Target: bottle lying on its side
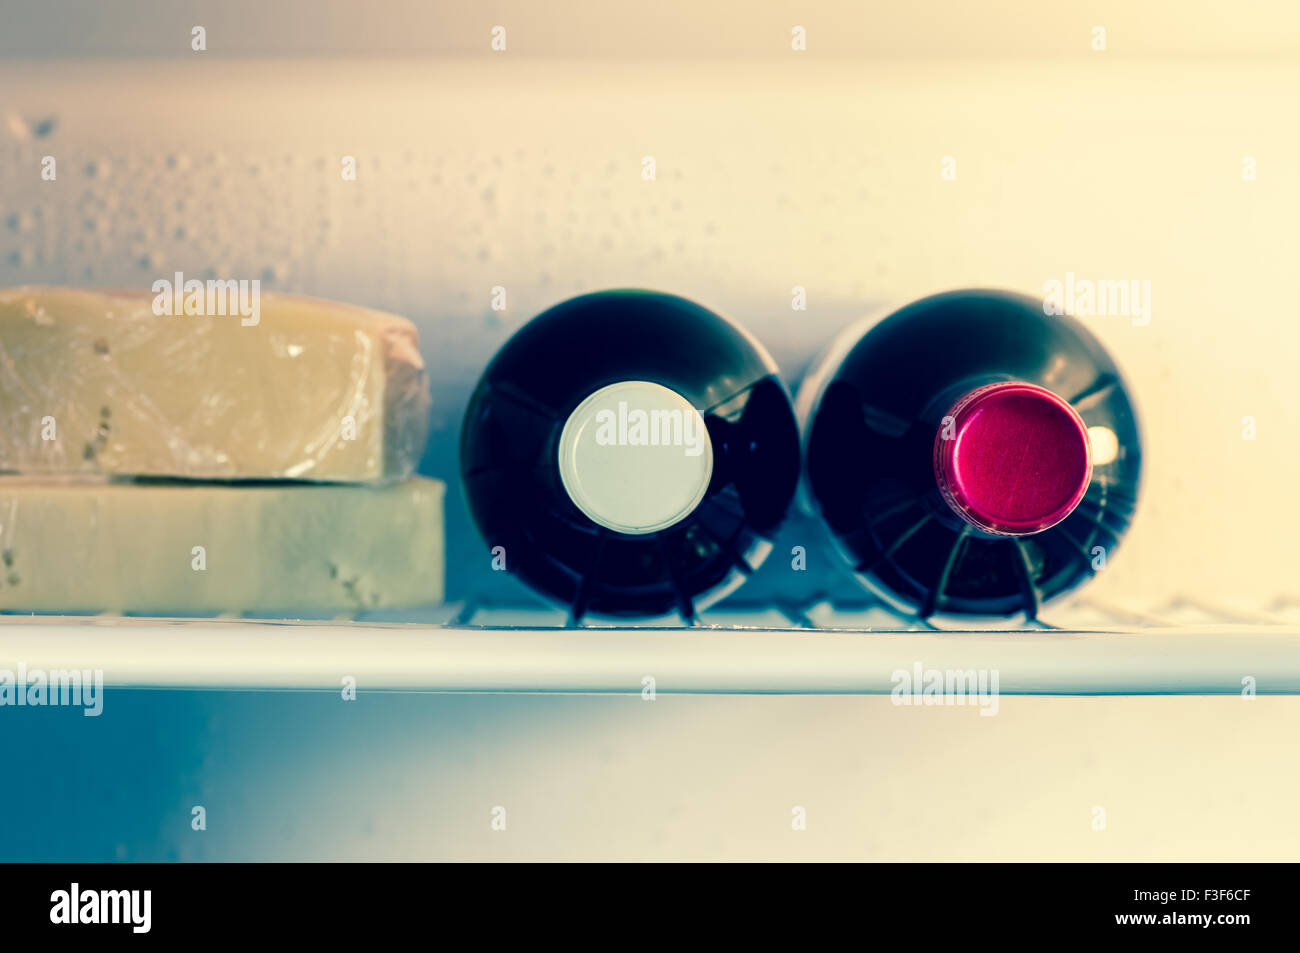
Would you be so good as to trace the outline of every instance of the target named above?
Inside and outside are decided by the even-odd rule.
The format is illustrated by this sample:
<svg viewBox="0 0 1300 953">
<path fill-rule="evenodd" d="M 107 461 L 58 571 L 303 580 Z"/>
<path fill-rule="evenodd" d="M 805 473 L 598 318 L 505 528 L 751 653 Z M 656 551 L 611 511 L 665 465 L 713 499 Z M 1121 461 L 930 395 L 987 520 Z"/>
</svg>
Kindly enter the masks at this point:
<svg viewBox="0 0 1300 953">
<path fill-rule="evenodd" d="M 800 443 L 792 405 L 772 360 L 756 341 L 733 323 L 681 297 L 642 291 L 610 291 L 573 298 L 532 319 L 507 342 L 490 363 L 471 398 L 462 431 L 461 470 L 470 514 L 489 547 L 501 549 L 507 570 L 581 619 L 584 615 L 652 617 L 676 613 L 689 620 L 703 607 L 735 589 L 765 557 L 797 487 Z"/>
<path fill-rule="evenodd" d="M 805 488 L 842 552 L 866 587 L 895 608 L 924 617 L 1037 616 L 1043 604 L 1073 589 L 1104 567 L 1134 515 L 1141 471 L 1141 441 L 1134 407 L 1118 368 L 1094 336 L 1074 318 L 1046 313 L 1042 300 L 1007 292 L 972 290 L 934 295 L 848 329 L 805 377 L 796 402 L 804 434 Z"/>
</svg>

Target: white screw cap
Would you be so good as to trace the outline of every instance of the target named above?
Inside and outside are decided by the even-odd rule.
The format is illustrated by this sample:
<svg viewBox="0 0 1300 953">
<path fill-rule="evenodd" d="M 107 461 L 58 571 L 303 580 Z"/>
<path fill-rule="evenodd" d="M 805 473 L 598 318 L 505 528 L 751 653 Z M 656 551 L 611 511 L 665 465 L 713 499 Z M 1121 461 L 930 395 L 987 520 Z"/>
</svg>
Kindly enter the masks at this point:
<svg viewBox="0 0 1300 953">
<path fill-rule="evenodd" d="M 645 381 L 623 381 L 601 388 L 584 399 L 571 414 L 563 427 L 557 455 L 562 483 L 573 503 L 595 523 L 625 535 L 643 535 L 668 528 L 688 516 L 705 496 L 713 471 L 712 445 L 701 413 L 680 394 L 659 384 Z"/>
</svg>

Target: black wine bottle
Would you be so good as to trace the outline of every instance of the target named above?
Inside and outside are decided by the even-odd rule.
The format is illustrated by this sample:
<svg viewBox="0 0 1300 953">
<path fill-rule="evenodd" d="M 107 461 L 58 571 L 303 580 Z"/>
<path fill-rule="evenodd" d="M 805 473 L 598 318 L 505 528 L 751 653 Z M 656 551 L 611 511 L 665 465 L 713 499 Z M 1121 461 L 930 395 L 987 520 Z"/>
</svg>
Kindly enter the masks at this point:
<svg viewBox="0 0 1300 953">
<path fill-rule="evenodd" d="M 797 403 L 804 435 L 805 488 L 846 559 L 869 590 L 896 609 L 928 618 L 983 616 L 1037 617 L 1043 605 L 1075 588 L 1103 568 L 1130 524 L 1136 505 L 1141 469 L 1141 443 L 1134 407 L 1119 370 L 1094 336 L 1072 317 L 1046 313 L 1042 300 L 1005 292 L 974 290 L 938 294 L 848 329 L 802 382 Z"/>
<path fill-rule="evenodd" d="M 733 323 L 684 298 L 654 292 L 619 290 L 586 295 L 561 303 L 528 322 L 494 355 L 471 398 L 462 431 L 461 470 L 469 511 L 483 538 L 524 583 L 570 610 L 571 616 L 650 617 L 678 614 L 691 621 L 699 609 L 731 592 L 764 560 L 796 489 L 799 475 L 799 436 L 791 402 L 772 360 L 755 340 Z"/>
</svg>

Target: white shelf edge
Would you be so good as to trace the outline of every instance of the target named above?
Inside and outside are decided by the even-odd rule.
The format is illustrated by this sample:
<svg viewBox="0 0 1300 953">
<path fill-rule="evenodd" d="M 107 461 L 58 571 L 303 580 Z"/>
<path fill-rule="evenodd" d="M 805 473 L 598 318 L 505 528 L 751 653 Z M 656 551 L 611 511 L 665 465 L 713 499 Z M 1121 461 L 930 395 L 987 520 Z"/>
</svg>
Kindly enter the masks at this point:
<svg viewBox="0 0 1300 953">
<path fill-rule="evenodd" d="M 852 632 L 831 630 L 683 629 L 620 628 L 572 629 L 260 622 L 243 620 L 9 619 L 0 622 L 0 670 L 102 670 L 105 685 L 145 688 L 340 690 L 346 676 L 354 678 L 359 691 L 641 693 L 645 676 L 652 676 L 656 693 L 890 693 L 899 670 L 996 670 L 999 694 L 1240 694 L 1248 677 L 1259 694 L 1300 693 L 1300 626 L 1222 626 L 1078 633 L 1058 631 L 976 632 Z"/>
</svg>

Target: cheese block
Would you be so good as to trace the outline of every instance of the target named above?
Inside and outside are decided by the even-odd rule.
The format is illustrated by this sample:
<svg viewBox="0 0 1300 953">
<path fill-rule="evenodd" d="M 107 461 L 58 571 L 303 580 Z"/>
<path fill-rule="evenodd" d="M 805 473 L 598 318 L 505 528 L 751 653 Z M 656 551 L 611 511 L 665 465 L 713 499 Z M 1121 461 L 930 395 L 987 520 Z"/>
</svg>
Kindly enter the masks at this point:
<svg viewBox="0 0 1300 953">
<path fill-rule="evenodd" d="M 422 477 L 385 486 L 291 484 L 210 485 L 175 482 L 136 484 L 98 480 L 1 477 L 0 482 L 0 611 L 131 612 L 155 615 L 279 614 L 430 605 L 442 601 L 444 568 L 443 483 Z"/>
<path fill-rule="evenodd" d="M 238 293 L 213 281 L 211 292 L 198 292 L 190 294 L 24 287 L 0 290 L 0 471 L 29 474 L 94 474 L 222 479 L 282 479 L 381 482 L 409 477 L 421 456 L 428 431 L 430 396 L 415 326 L 401 318 L 356 307 L 298 296 Z"/>
</svg>

